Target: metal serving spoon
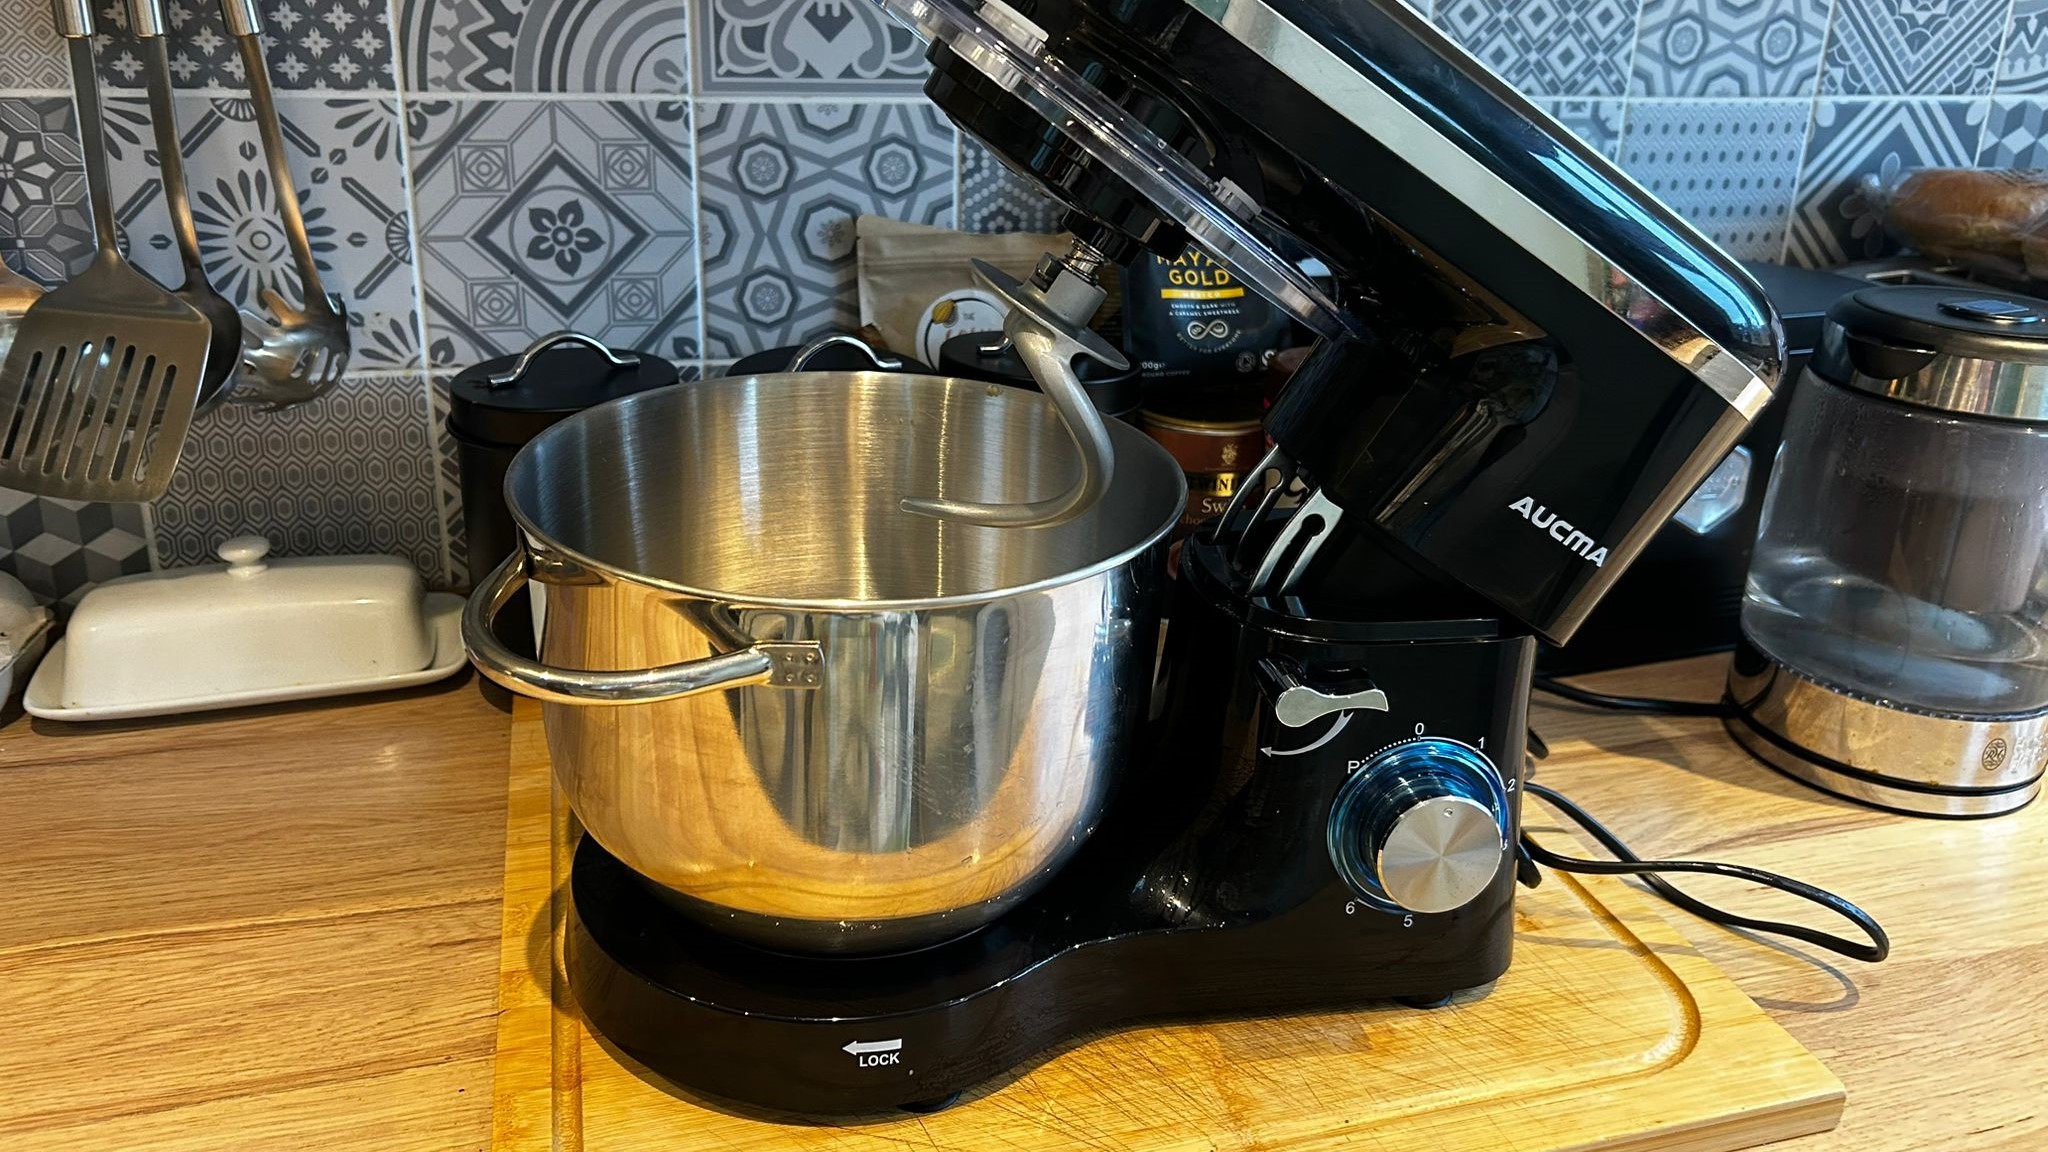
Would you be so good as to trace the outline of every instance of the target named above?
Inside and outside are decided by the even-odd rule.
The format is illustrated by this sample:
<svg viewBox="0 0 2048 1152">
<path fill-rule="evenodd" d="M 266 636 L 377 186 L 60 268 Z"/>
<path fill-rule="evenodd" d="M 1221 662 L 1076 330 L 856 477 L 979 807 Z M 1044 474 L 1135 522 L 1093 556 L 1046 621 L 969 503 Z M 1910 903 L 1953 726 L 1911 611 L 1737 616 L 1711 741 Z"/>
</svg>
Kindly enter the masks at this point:
<svg viewBox="0 0 2048 1152">
<path fill-rule="evenodd" d="M 167 209 L 185 280 L 173 293 L 206 317 L 212 326 L 212 337 L 198 393 L 197 412 L 204 413 L 218 407 L 227 395 L 241 357 L 243 319 L 233 304 L 213 288 L 205 272 L 190 206 L 173 95 L 169 57 L 163 36 L 166 24 L 161 0 L 128 0 L 129 23 L 141 51 Z"/>
<path fill-rule="evenodd" d="M 230 398 L 237 404 L 261 405 L 272 410 L 310 401 L 336 386 L 346 369 L 352 348 L 346 308 L 340 298 L 325 291 L 310 246 L 294 180 L 290 172 L 260 36 L 260 21 L 254 0 L 220 0 L 227 29 L 237 41 L 281 220 L 302 283 L 303 305 L 294 307 L 273 289 L 265 288 L 260 295 L 274 322 L 255 315 L 243 319 L 242 375 Z"/>
</svg>

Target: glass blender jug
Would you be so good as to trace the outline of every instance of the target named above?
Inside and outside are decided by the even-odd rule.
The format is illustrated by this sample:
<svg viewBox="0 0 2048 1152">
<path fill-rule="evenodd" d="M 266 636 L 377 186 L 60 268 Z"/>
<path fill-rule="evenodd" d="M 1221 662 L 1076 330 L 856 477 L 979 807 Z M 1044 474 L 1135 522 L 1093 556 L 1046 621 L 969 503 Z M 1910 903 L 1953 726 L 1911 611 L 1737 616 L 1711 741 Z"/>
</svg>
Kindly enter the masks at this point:
<svg viewBox="0 0 2048 1152">
<path fill-rule="evenodd" d="M 1769 764 L 1801 780 L 1866 803 L 1907 812 L 1955 816 L 1993 815 L 2020 807 L 2038 792 L 2048 751 L 2048 369 L 2048 302 L 1949 287 L 1889 286 L 1859 290 L 1832 307 L 1817 351 L 1795 393 L 1766 503 L 1742 608 L 1742 639 L 1728 689 L 1740 712 L 1728 725 L 1738 740 Z"/>
</svg>

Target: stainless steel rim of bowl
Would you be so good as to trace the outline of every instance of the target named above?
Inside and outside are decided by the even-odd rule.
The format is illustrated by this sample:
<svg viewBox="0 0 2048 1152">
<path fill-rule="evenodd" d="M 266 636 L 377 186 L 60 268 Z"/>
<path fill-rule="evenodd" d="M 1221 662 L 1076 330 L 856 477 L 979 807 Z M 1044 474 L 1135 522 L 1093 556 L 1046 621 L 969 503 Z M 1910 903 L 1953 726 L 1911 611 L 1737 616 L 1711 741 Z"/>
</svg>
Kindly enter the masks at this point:
<svg viewBox="0 0 2048 1152">
<path fill-rule="evenodd" d="M 1119 423 L 1111 426 L 1119 472 L 1136 465 L 1162 470 L 1179 481 L 1180 491 L 1168 510 L 1126 547 L 1082 566 L 1034 580 L 945 596 L 891 597 L 812 597 L 742 594 L 624 568 L 609 559 L 560 540 L 520 504 L 515 491 L 525 471 L 534 467 L 545 444 L 559 431 L 564 437 L 620 413 L 655 407 L 686 391 L 814 385 L 822 378 L 833 378 L 853 387 L 882 381 L 909 390 L 962 390 L 1042 407 L 1052 420 L 1050 403 L 1036 392 L 961 378 L 868 371 L 782 373 L 686 382 L 617 399 L 570 416 L 525 445 L 509 464 L 504 485 L 505 502 L 522 535 L 547 554 L 691 598 L 743 602 L 751 607 L 800 611 L 912 611 L 963 606 L 990 599 L 1025 594 L 1073 582 L 1126 564 L 1179 525 L 1186 504 L 1186 481 L 1177 461 L 1152 438 Z M 1045 529 L 995 529 L 1026 536 Z M 1055 444 L 1070 453 L 1071 444 Z"/>
</svg>

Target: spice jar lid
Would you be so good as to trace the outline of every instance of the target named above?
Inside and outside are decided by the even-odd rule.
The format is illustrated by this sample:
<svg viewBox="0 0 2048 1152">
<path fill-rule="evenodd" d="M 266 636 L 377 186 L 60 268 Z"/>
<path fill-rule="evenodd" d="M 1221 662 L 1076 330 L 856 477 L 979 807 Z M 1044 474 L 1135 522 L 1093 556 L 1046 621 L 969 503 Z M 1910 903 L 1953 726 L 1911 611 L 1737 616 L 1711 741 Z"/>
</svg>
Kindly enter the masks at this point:
<svg viewBox="0 0 2048 1152">
<path fill-rule="evenodd" d="M 590 336 L 562 331 L 541 338 L 518 355 L 501 357 L 476 364 L 457 375 L 450 385 L 449 431 L 476 441 L 520 445 L 567 416 L 617 398 L 678 383 L 676 366 L 657 354 L 638 351 L 614 351 Z"/>
<path fill-rule="evenodd" d="M 1840 299 L 1830 310 L 1811 368 L 1828 380 L 1853 389 L 1936 410 L 2024 422 L 2048 422 L 2048 300 L 1983 288 L 1893 285 L 1867 288 Z"/>
</svg>

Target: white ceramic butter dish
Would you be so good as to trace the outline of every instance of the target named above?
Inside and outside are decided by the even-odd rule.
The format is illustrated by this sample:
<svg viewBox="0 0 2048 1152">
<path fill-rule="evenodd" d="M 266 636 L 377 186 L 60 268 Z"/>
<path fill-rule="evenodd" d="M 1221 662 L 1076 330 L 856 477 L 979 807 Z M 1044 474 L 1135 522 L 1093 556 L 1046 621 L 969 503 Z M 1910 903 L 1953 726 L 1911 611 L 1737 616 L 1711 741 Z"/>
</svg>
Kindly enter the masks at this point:
<svg viewBox="0 0 2048 1152">
<path fill-rule="evenodd" d="M 61 640 L 52 648 L 29 685 L 23 705 L 31 715 L 57 720 L 98 720 L 172 714 L 402 687 L 438 679 L 459 669 L 465 659 L 459 637 L 460 597 L 426 593 L 412 565 L 392 557 L 365 556 L 268 559 L 268 541 L 254 536 L 233 538 L 218 549 L 224 563 L 124 577 L 95 587 L 81 599 Z"/>
</svg>

